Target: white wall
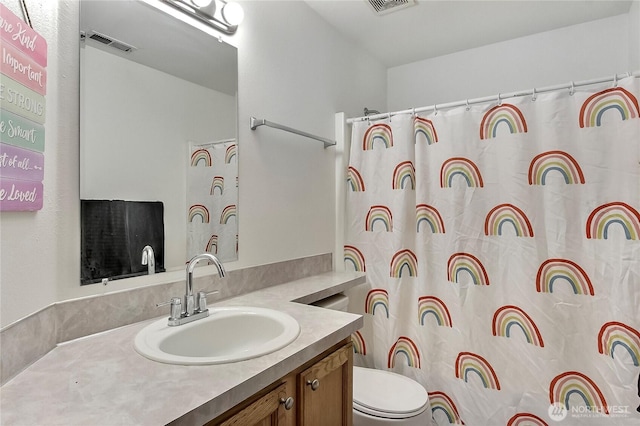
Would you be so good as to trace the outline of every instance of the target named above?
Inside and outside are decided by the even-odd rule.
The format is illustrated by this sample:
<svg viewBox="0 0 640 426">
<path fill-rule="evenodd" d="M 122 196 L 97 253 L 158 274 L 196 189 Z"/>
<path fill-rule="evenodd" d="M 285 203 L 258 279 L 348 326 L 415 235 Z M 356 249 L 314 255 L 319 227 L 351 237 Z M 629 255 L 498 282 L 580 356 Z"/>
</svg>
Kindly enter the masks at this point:
<svg viewBox="0 0 640 426">
<path fill-rule="evenodd" d="M 324 150 L 321 143 L 263 127 L 251 132 L 248 125 L 251 114 L 330 138 L 334 136 L 334 112 L 344 111 L 351 116 L 360 115 L 364 105 L 384 105 L 386 101 L 386 69 L 377 61 L 344 40 L 302 1 L 241 1 L 246 17 L 237 34 L 228 40 L 238 47 L 239 73 L 239 233 L 239 261 L 228 265 L 230 269 L 334 251 L 334 168 L 332 148 Z M 78 85 L 78 0 L 35 0 L 27 3 L 34 26 L 49 43 L 44 193 L 44 208 L 36 213 L 0 213 L 0 322 L 3 326 L 56 301 L 137 286 L 136 281 L 120 280 L 105 287 L 97 285 L 79 287 L 79 210 Z M 19 0 L 0 0 L 19 16 Z"/>
<path fill-rule="evenodd" d="M 4 325 L 53 302 L 58 299 L 59 284 L 79 276 L 79 207 L 78 184 L 79 171 L 78 130 L 78 13 L 77 2 L 62 3 L 46 1 L 29 2 L 29 11 L 33 26 L 48 41 L 48 51 L 45 136 L 44 197 L 42 210 L 35 212 L 0 212 L 0 324 Z M 15 0 L 2 0 L 16 15 L 21 16 L 19 2 Z"/>
<path fill-rule="evenodd" d="M 238 40 L 240 48 L 239 67 L 240 186 L 239 190 L 240 264 L 245 265 L 280 260 L 333 251 L 334 233 L 334 148 L 323 149 L 322 143 L 262 126 L 252 132 L 248 126 L 250 116 L 269 120 L 329 138 L 334 138 L 334 113 L 342 110 L 353 116 L 360 115 L 364 106 L 386 103 L 386 68 L 344 40 L 303 2 L 250 1 L 241 3 L 246 7 L 246 17 Z"/>
<path fill-rule="evenodd" d="M 635 0 L 632 4 L 628 15 L 629 23 L 628 22 L 629 30 L 630 49 L 629 52 L 629 66 L 632 71 L 640 70 L 640 0 Z"/>
<path fill-rule="evenodd" d="M 235 97 L 203 87 L 87 45 L 81 49 L 82 70 L 81 151 L 80 197 L 84 199 L 98 199 L 140 201 L 162 201 L 164 206 L 165 239 L 164 264 L 167 269 L 183 268 L 186 259 L 187 221 L 186 172 L 188 161 L 189 141 L 199 144 L 236 137 L 236 119 L 237 103 Z"/>
<path fill-rule="evenodd" d="M 638 37 L 632 42 L 629 28 L 630 13 L 613 17 L 537 34 L 388 69 L 388 110 L 392 111 L 494 95 L 534 88 L 602 77 L 630 71 L 629 57 L 634 43 L 638 50 Z"/>
</svg>

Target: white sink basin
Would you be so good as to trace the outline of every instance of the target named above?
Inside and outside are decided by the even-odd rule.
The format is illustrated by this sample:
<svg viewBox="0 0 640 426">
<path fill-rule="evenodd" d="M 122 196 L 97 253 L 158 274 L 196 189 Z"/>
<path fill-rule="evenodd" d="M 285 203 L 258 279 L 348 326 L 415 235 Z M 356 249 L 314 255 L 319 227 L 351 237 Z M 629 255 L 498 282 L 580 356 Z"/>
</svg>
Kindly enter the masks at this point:
<svg viewBox="0 0 640 426">
<path fill-rule="evenodd" d="M 152 360 L 169 364 L 192 365 L 219 364 L 245 360 L 261 356 L 283 348 L 297 338 L 300 330 L 298 322 L 288 314 L 270 309 L 254 307 L 215 307 L 210 309 L 210 316 L 181 326 L 168 327 L 166 318 L 157 321 L 142 329 L 135 338 L 135 349 L 142 355 Z"/>
</svg>

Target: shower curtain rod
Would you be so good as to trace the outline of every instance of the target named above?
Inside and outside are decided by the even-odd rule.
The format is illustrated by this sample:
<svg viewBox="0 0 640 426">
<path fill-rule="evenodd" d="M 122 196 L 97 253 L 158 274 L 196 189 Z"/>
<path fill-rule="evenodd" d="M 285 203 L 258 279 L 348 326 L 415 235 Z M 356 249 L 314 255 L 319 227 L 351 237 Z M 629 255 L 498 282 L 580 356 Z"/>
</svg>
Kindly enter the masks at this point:
<svg viewBox="0 0 640 426">
<path fill-rule="evenodd" d="M 229 138 L 231 139 L 227 139 L 216 141 L 200 144 L 194 144 L 193 146 L 204 148 L 226 143 L 234 142 L 237 140 L 234 138 Z"/>
<path fill-rule="evenodd" d="M 316 140 L 320 141 L 324 143 L 324 148 L 336 145 L 336 141 L 325 138 L 318 136 L 283 125 L 265 120 L 266 119 L 258 119 L 254 117 L 250 117 L 250 126 L 251 130 L 255 130 L 259 126 L 266 125 L 266 126 L 282 130 Z"/>
<path fill-rule="evenodd" d="M 410 113 L 416 113 L 428 111 L 436 111 L 439 109 L 444 109 L 496 101 L 501 101 L 508 98 L 535 95 L 542 93 L 551 92 L 566 89 L 573 91 L 576 87 L 579 87 L 608 82 L 612 82 L 616 85 L 618 80 L 624 78 L 632 76 L 636 78 L 640 78 L 640 71 L 634 71 L 621 74 L 617 74 L 612 77 L 602 78 L 582 81 L 559 85 L 545 87 L 538 89 L 535 88 L 531 90 L 514 92 L 492 96 L 434 105 L 372 115 L 347 119 L 346 122 L 349 124 L 356 122 L 389 118 L 395 115 Z"/>
</svg>

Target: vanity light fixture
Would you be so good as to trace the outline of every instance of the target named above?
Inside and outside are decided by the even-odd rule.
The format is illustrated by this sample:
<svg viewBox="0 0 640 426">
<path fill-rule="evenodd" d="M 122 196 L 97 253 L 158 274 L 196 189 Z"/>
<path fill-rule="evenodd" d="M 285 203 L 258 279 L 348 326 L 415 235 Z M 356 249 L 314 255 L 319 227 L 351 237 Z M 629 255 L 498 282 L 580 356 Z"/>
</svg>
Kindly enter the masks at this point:
<svg viewBox="0 0 640 426">
<path fill-rule="evenodd" d="M 224 34 L 231 35 L 235 33 L 239 24 L 241 23 L 244 17 L 244 12 L 241 6 L 234 2 L 229 2 L 222 0 L 162 0 L 162 1 L 210 26 Z"/>
</svg>

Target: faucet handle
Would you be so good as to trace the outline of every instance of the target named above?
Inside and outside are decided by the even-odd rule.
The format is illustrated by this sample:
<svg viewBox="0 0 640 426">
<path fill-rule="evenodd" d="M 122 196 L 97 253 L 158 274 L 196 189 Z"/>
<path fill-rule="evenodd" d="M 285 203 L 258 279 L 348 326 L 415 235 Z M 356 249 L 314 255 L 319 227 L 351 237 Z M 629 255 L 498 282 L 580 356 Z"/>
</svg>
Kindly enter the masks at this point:
<svg viewBox="0 0 640 426">
<path fill-rule="evenodd" d="M 185 314 L 188 316 L 193 315 L 195 311 L 195 296 L 193 295 L 185 295 Z"/>
<path fill-rule="evenodd" d="M 198 292 L 198 310 L 201 312 L 206 310 L 207 308 L 206 296 L 209 295 L 217 294 L 219 293 L 218 289 L 213 291 L 208 292 L 204 292 L 202 291 Z"/>
<path fill-rule="evenodd" d="M 165 306 L 170 304 L 171 306 L 170 316 L 169 320 L 173 320 L 178 319 L 181 317 L 182 306 L 182 302 L 180 297 L 173 297 L 170 301 L 158 303 L 157 302 L 156 307 L 160 307 Z"/>
</svg>

